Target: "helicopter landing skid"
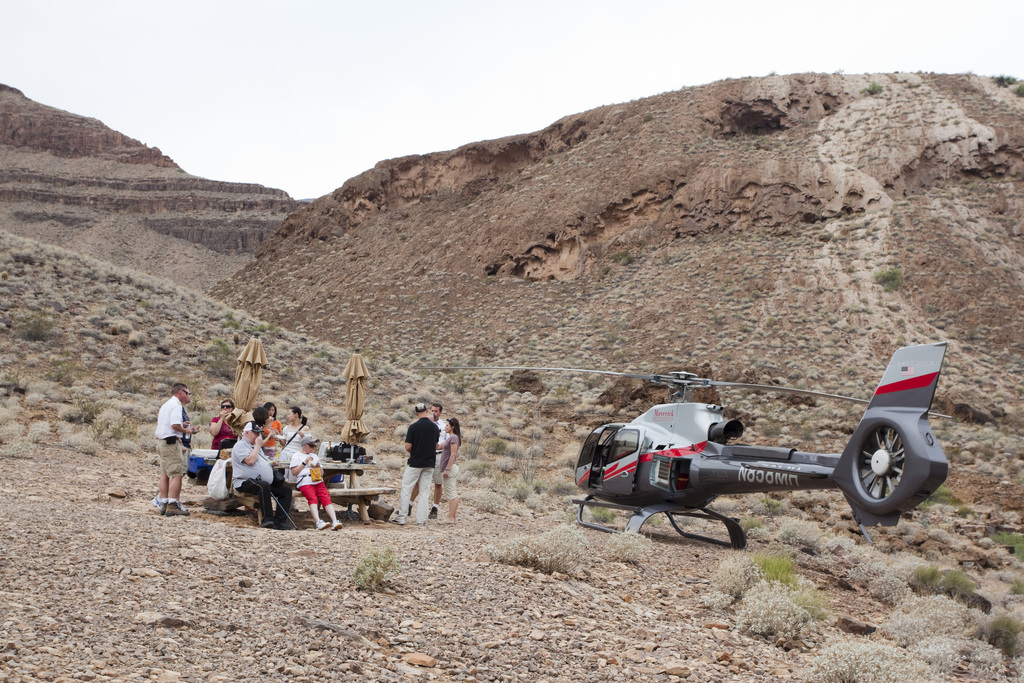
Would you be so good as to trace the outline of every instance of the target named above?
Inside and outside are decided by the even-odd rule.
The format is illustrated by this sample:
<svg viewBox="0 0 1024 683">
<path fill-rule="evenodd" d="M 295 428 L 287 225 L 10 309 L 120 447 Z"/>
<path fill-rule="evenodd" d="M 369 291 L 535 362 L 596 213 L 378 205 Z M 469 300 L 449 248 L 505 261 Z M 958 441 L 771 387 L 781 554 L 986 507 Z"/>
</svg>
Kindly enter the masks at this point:
<svg viewBox="0 0 1024 683">
<path fill-rule="evenodd" d="M 578 505 L 577 521 L 581 526 L 611 533 L 623 533 L 616 529 L 583 520 L 583 507 L 599 507 L 631 511 L 633 512 L 624 531 L 638 533 L 646 521 L 655 514 L 664 513 L 676 531 L 683 537 L 707 542 L 736 549 L 743 549 L 746 545 L 745 533 L 736 520 L 705 507 L 691 508 L 681 508 L 675 503 L 666 502 L 641 508 L 595 500 L 591 495 L 582 500 L 573 500 L 572 503 Z M 731 540 L 727 541 L 684 531 L 675 520 L 674 515 L 685 516 L 722 522 L 726 527 Z"/>
</svg>

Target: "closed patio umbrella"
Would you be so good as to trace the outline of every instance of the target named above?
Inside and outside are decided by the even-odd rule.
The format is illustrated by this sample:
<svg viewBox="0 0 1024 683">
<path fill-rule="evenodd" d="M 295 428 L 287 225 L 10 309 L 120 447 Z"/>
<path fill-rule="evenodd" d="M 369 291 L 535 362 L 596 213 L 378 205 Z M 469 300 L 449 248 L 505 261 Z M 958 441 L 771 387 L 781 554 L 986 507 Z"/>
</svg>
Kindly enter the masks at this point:
<svg viewBox="0 0 1024 683">
<path fill-rule="evenodd" d="M 353 354 L 345 368 L 343 375 L 347 380 L 346 395 L 346 422 L 342 431 L 342 440 L 348 443 L 357 444 L 370 433 L 362 420 L 366 395 L 365 379 L 369 376 L 364 360 L 358 352 Z"/>
<path fill-rule="evenodd" d="M 251 410 L 256 399 L 261 381 L 263 368 L 267 363 L 267 358 L 265 354 L 262 342 L 258 337 L 253 337 L 248 343 L 238 358 L 233 394 L 235 408 L 225 421 L 239 435 L 246 422 L 252 419 Z"/>
</svg>

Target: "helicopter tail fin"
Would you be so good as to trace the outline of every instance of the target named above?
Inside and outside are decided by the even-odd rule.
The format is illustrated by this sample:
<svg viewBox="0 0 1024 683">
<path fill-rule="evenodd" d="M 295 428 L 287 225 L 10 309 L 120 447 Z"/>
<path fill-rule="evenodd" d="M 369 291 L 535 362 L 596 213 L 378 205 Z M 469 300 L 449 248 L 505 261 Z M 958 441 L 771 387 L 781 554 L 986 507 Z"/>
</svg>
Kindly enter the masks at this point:
<svg viewBox="0 0 1024 683">
<path fill-rule="evenodd" d="M 930 428 L 928 417 L 948 343 L 942 343 L 900 348 L 893 356 L 863 416 L 838 461 L 833 478 L 848 500 L 859 524 L 892 526 L 896 524 L 901 513 L 916 506 L 931 494 L 947 477 L 948 463 Z"/>
</svg>

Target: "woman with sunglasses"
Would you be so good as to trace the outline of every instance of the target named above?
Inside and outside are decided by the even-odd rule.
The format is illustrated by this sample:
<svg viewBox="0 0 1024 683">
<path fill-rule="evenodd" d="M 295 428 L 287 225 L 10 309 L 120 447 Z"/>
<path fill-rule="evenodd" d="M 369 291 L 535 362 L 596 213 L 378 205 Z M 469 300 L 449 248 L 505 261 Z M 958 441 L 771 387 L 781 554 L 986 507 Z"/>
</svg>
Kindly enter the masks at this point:
<svg viewBox="0 0 1024 683">
<path fill-rule="evenodd" d="M 227 399 L 221 402 L 219 414 L 212 419 L 210 427 L 210 432 L 213 437 L 211 447 L 214 450 L 219 450 L 221 442 L 226 439 L 236 439 L 237 436 L 226 422 L 225 419 L 234 409 L 233 401 Z"/>
</svg>

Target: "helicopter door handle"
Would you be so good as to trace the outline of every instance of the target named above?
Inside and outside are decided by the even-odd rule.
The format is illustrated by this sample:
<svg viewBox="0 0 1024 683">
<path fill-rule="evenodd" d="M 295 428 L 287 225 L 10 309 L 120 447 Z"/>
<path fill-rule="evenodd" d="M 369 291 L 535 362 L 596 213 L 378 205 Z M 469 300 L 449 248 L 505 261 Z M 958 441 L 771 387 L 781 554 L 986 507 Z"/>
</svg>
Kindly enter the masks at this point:
<svg viewBox="0 0 1024 683">
<path fill-rule="evenodd" d="M 627 477 L 631 474 L 628 472 L 624 472 L 619 475 L 621 477 Z"/>
</svg>

